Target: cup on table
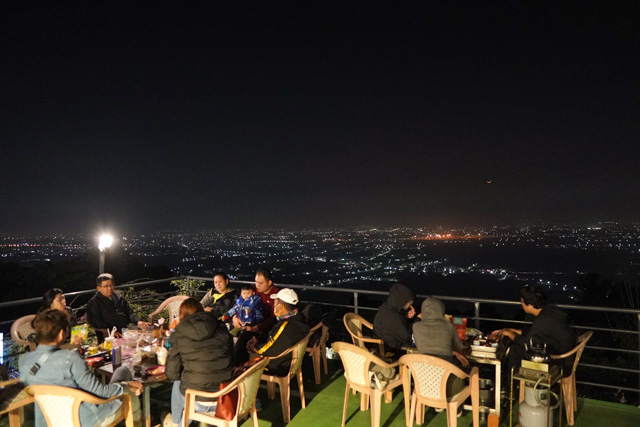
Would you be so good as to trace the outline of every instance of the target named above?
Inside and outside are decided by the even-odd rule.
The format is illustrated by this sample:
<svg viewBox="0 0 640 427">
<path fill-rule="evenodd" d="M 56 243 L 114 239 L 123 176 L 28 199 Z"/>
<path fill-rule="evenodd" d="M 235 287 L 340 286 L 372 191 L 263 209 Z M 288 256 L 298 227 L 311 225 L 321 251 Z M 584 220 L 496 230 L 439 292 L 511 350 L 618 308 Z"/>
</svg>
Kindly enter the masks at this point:
<svg viewBox="0 0 640 427">
<path fill-rule="evenodd" d="M 103 346 L 106 350 L 110 350 L 113 348 L 113 344 L 114 338 L 112 337 L 108 337 L 106 338 L 105 338 Z"/>
<path fill-rule="evenodd" d="M 168 352 L 166 348 L 162 347 L 156 352 L 156 356 L 158 364 L 162 366 L 166 365 L 167 355 L 168 357 Z"/>
</svg>

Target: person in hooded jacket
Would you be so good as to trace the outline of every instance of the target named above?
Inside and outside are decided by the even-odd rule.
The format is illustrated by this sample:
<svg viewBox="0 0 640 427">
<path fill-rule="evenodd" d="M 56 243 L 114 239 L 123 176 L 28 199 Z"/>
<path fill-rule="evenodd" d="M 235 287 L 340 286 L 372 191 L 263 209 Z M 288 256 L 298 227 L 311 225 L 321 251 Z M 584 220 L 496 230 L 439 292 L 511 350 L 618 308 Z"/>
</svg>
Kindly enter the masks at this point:
<svg viewBox="0 0 640 427">
<path fill-rule="evenodd" d="M 453 324 L 444 317 L 445 309 L 443 302 L 437 298 L 429 297 L 422 302 L 421 309 L 421 320 L 413 324 L 413 335 L 418 352 L 424 354 L 435 356 L 465 368 L 469 366 L 469 362 L 461 352 L 464 349 L 462 343 Z M 466 381 L 454 375 L 450 375 L 447 382 L 446 388 L 448 397 L 453 396 L 463 389 Z"/>
<path fill-rule="evenodd" d="M 403 283 L 397 283 L 392 286 L 387 301 L 379 307 L 373 322 L 373 336 L 383 340 L 385 345 L 385 350 L 390 357 L 395 360 L 401 355 L 401 347 L 411 345 L 411 321 L 416 315 L 415 309 L 411 305 L 415 296 L 412 290 Z"/>
<path fill-rule="evenodd" d="M 546 296 L 540 287 L 527 285 L 520 290 L 522 308 L 527 315 L 527 320 L 532 320 L 532 324 L 521 330 L 510 328 L 506 328 L 494 331 L 491 336 L 496 337 L 507 336 L 513 340 L 507 358 L 507 372 L 511 372 L 512 368 L 516 369 L 520 367 L 521 360 L 527 358 L 525 347 L 533 336 L 539 336 L 546 344 L 547 352 L 551 355 L 563 354 L 573 349 L 576 344 L 576 336 L 570 325 L 569 316 L 554 305 L 548 304 Z M 565 378 L 571 374 L 574 356 L 551 363 L 559 363 L 562 367 Z"/>
<path fill-rule="evenodd" d="M 185 391 L 189 388 L 210 392 L 220 391 L 220 383 L 229 381 L 232 376 L 232 358 L 233 340 L 227 328 L 212 313 L 204 311 L 202 306 L 195 298 L 188 298 L 180 305 L 179 316 L 180 322 L 169 338 L 170 348 L 165 371 L 167 378 L 174 381 L 171 399 L 171 420 L 174 426 L 181 425 L 185 399 Z M 196 411 L 201 412 L 214 411 L 215 402 L 196 402 Z"/>
</svg>

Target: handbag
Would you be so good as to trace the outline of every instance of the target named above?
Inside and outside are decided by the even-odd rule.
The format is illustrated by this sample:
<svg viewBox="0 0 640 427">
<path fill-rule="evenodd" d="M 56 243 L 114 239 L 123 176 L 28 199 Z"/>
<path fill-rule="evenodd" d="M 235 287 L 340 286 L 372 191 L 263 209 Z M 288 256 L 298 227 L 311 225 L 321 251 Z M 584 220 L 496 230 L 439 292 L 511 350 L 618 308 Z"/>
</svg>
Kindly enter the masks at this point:
<svg viewBox="0 0 640 427">
<path fill-rule="evenodd" d="M 238 390 L 236 387 L 235 389 L 226 394 L 221 396 L 218 400 L 215 415 L 215 417 L 229 421 L 234 419 L 238 402 Z M 245 363 L 241 366 L 234 369 L 231 382 L 220 383 L 220 390 L 224 389 L 228 385 L 256 363 L 263 359 L 263 357 L 257 357 Z"/>
</svg>

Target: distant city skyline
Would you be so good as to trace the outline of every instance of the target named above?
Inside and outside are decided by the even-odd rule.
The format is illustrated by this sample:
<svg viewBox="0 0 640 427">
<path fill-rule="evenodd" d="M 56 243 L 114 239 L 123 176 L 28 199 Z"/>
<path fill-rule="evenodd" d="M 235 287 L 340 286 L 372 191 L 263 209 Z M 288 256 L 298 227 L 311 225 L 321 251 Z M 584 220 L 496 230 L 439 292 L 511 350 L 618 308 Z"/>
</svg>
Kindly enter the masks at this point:
<svg viewBox="0 0 640 427">
<path fill-rule="evenodd" d="M 112 0 L 108 2 L 3 2 L 0 6 L 0 124 L 0 235 L 115 232 L 120 234 L 147 233 L 162 229 L 251 229 L 355 226 L 362 223 L 379 227 L 489 225 L 497 224 L 616 221 L 640 222 L 640 143 L 640 30 L 639 2 L 375 2 L 198 2 L 183 4 L 161 0 L 137 5 Z"/>
</svg>

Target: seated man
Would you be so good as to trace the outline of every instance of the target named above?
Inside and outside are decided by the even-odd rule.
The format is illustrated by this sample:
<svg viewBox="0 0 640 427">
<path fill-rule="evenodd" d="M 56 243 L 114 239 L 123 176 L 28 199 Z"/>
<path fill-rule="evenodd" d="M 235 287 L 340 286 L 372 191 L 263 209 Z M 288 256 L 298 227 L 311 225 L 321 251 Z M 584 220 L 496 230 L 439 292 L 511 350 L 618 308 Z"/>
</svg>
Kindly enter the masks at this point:
<svg viewBox="0 0 640 427">
<path fill-rule="evenodd" d="M 131 324 L 137 325 L 139 328 L 144 329 L 149 326 L 149 323 L 140 321 L 136 313 L 133 312 L 125 299 L 118 293 L 114 292 L 114 280 L 112 275 L 107 272 L 98 276 L 96 281 L 97 285 L 97 292 L 89 301 L 87 305 L 87 320 L 90 325 L 97 329 L 111 329 L 115 326 L 117 328 L 116 337 L 121 337 L 121 330 Z M 99 341 L 104 339 L 101 332 L 97 331 Z"/>
<path fill-rule="evenodd" d="M 303 339 L 309 333 L 310 327 L 305 323 L 296 306 L 298 303 L 298 296 L 294 290 L 286 288 L 281 290 L 276 294 L 272 294 L 271 297 L 275 301 L 274 306 L 274 312 L 277 322 L 271 330 L 269 334 L 268 341 L 263 343 L 258 343 L 255 336 L 247 343 L 247 351 L 254 351 L 258 354 L 263 356 L 272 357 L 277 356 Z M 287 375 L 291 366 L 292 354 L 288 355 L 279 359 L 270 361 L 265 370 L 269 375 L 283 376 Z"/>
<path fill-rule="evenodd" d="M 397 360 L 402 353 L 401 347 L 411 345 L 411 334 L 412 336 L 411 324 L 416 314 L 415 310 L 412 306 L 414 295 L 413 291 L 408 287 L 402 283 L 396 283 L 391 288 L 386 302 L 381 305 L 374 318 L 373 327 L 373 332 L 374 338 L 378 338 L 384 340 L 385 350 L 391 358 Z"/>
<path fill-rule="evenodd" d="M 58 385 L 82 390 L 101 398 L 107 398 L 120 395 L 128 391 L 132 394 L 132 399 L 133 416 L 135 420 L 140 418 L 140 406 L 138 396 L 141 392 L 143 387 L 141 383 L 131 381 L 131 372 L 125 367 L 120 367 L 114 372 L 110 384 L 105 385 L 93 374 L 82 356 L 76 350 L 60 350 L 59 345 L 68 339 L 67 334 L 69 319 L 65 313 L 54 309 L 39 312 L 34 321 L 34 326 L 39 344 L 35 351 L 24 354 L 19 362 L 20 379 L 27 385 Z M 98 425 L 117 411 L 122 403 L 119 399 L 102 405 L 96 405 L 84 402 L 80 407 L 80 421 L 83 426 L 93 426 Z M 37 407 L 36 412 L 36 427 L 45 427 L 46 423 L 41 412 Z"/>
<path fill-rule="evenodd" d="M 234 364 L 238 366 L 249 360 L 249 354 L 247 351 L 247 343 L 256 336 L 258 341 L 262 341 L 266 340 L 269 332 L 276 322 L 274 311 L 274 301 L 273 297 L 280 289 L 274 285 L 271 272 L 267 268 L 262 268 L 256 271 L 255 278 L 255 287 L 258 295 L 262 301 L 262 320 L 254 325 L 243 328 L 242 322 L 237 312 L 232 318 L 233 326 L 241 331 L 237 338 L 234 348 Z"/>
<path fill-rule="evenodd" d="M 510 328 L 506 328 L 494 331 L 491 335 L 495 337 L 507 336 L 513 340 L 507 358 L 507 368 L 504 373 L 509 376 L 512 368 L 516 371 L 520 366 L 521 360 L 527 358 L 525 347 L 533 336 L 539 336 L 546 344 L 547 352 L 551 355 L 563 354 L 573 349 L 576 344 L 576 338 L 573 329 L 569 326 L 568 315 L 553 305 L 547 303 L 546 296 L 541 288 L 527 285 L 520 291 L 522 308 L 526 314 L 533 317 L 532 324 L 521 330 Z M 573 356 L 562 360 L 562 364 L 564 376 L 570 375 L 572 370 Z"/>
</svg>

